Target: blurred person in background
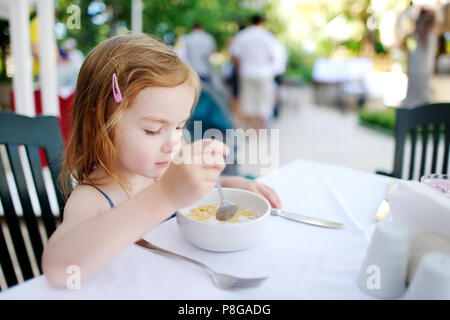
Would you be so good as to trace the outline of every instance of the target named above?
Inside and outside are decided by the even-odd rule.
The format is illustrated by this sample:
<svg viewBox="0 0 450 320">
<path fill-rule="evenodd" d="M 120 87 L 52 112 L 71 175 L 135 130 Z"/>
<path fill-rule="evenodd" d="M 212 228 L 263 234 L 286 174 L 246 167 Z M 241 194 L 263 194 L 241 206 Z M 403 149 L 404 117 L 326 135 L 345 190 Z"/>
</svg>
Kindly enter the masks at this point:
<svg viewBox="0 0 450 320">
<path fill-rule="evenodd" d="M 266 121 L 272 116 L 275 97 L 274 79 L 280 64 L 278 60 L 280 57 L 280 44 L 272 34 L 264 28 L 264 18 L 260 15 L 256 15 L 252 17 L 252 25 L 244 29 L 236 34 L 231 43 L 229 49 L 230 54 L 235 62 L 239 75 L 239 113 L 245 127 L 249 127 L 259 129 L 266 127 Z"/>
<path fill-rule="evenodd" d="M 67 88 L 68 92 L 74 91 L 79 71 L 84 60 L 84 56 L 82 52 L 76 48 L 77 44 L 76 40 L 72 38 L 67 38 L 63 43 L 61 47 L 61 53 L 58 60 L 58 81 L 59 87 L 63 87 Z"/>
<path fill-rule="evenodd" d="M 39 74 L 40 68 L 39 64 L 40 40 L 39 25 L 39 21 L 37 13 L 33 7 L 29 10 L 31 10 L 31 18 L 29 26 L 31 49 L 32 56 L 33 62 L 32 68 L 34 80 L 39 80 Z M 56 43 L 56 56 L 58 60 L 62 54 L 64 58 L 64 53 L 59 43 Z M 58 14 L 58 6 L 56 2 L 55 5 L 54 15 L 56 21 Z"/>
<path fill-rule="evenodd" d="M 200 23 L 195 23 L 192 32 L 180 38 L 181 46 L 184 52 L 183 57 L 198 74 L 202 81 L 209 82 L 211 81 L 211 66 L 209 62 L 209 58 L 216 50 L 216 44 L 213 36 L 205 31 Z"/>
<path fill-rule="evenodd" d="M 68 58 L 74 66 L 78 68 L 78 70 L 80 69 L 82 64 L 84 60 L 84 55 L 81 51 L 77 49 L 77 42 L 74 38 L 69 38 L 64 41 L 64 42 L 62 47 L 65 52 L 66 53 Z"/>
<path fill-rule="evenodd" d="M 274 69 L 275 79 L 275 101 L 273 117 L 276 118 L 278 117 L 281 107 L 280 87 L 282 83 L 282 75 L 285 73 L 288 56 L 287 50 L 283 44 L 277 41 L 277 56 L 276 63 Z"/>
<path fill-rule="evenodd" d="M 227 84 L 229 85 L 231 100 L 231 110 L 235 120 L 239 122 L 240 118 L 239 107 L 239 77 L 238 62 L 236 58 L 231 57 L 231 60 L 224 65 L 227 69 L 226 76 L 227 80 Z M 246 26 L 242 24 L 239 24 L 239 28 L 238 32 L 243 30 Z M 231 38 L 227 44 L 228 52 L 231 44 L 234 38 Z"/>
</svg>

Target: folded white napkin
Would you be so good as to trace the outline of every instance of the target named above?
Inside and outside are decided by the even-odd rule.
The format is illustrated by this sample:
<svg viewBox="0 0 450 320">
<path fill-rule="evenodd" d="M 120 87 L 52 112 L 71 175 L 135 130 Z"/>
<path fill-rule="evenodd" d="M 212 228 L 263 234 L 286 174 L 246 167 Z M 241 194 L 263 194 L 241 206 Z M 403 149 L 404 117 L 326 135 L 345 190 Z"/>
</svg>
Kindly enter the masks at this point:
<svg viewBox="0 0 450 320">
<path fill-rule="evenodd" d="M 424 232 L 437 233 L 450 239 L 450 199 L 440 194 L 427 185 L 414 181 L 399 181 L 396 189 L 388 195 L 391 211 L 392 221 L 402 226 L 407 228 L 411 239 Z"/>
<path fill-rule="evenodd" d="M 408 291 L 405 299 L 414 299 L 429 280 L 434 282 L 434 286 L 428 286 L 424 298 L 434 297 L 447 298 L 448 292 L 439 287 L 439 283 L 449 283 L 449 273 L 442 271 L 441 262 L 443 258 L 435 259 L 430 259 L 429 254 L 439 254 L 447 260 L 450 255 L 450 200 L 428 186 L 414 181 L 406 181 L 402 180 L 387 197 L 390 205 L 390 221 L 379 221 L 372 237 L 358 280 L 362 290 L 378 298 L 393 298 L 401 296 L 405 291 L 405 283 L 416 283 Z M 367 274 L 374 266 L 380 269 L 379 289 L 374 286 L 370 281 L 378 274 Z M 424 261 L 428 263 L 420 263 Z"/>
<path fill-rule="evenodd" d="M 439 252 L 450 255 L 450 199 L 444 196 L 427 185 L 414 181 L 400 181 L 395 191 L 388 196 L 391 210 L 392 222 L 406 228 L 408 231 L 410 242 L 410 246 L 407 282 L 410 283 L 414 276 L 417 268 L 424 256 L 432 252 Z"/>
</svg>

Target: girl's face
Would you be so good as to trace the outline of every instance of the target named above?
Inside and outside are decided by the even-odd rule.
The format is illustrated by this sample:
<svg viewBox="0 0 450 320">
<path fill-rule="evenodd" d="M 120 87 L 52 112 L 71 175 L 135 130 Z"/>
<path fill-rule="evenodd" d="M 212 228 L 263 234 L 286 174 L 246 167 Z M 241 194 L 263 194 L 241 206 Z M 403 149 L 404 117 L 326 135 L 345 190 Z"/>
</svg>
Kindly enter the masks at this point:
<svg viewBox="0 0 450 320">
<path fill-rule="evenodd" d="M 162 176 L 170 161 L 172 153 L 182 138 L 182 129 L 189 116 L 195 97 L 195 90 L 189 83 L 185 83 L 171 88 L 163 87 L 149 87 L 139 92 L 126 111 L 116 127 L 116 138 L 118 153 L 118 165 L 123 174 L 130 176 L 138 175 L 148 178 L 156 179 Z"/>
</svg>

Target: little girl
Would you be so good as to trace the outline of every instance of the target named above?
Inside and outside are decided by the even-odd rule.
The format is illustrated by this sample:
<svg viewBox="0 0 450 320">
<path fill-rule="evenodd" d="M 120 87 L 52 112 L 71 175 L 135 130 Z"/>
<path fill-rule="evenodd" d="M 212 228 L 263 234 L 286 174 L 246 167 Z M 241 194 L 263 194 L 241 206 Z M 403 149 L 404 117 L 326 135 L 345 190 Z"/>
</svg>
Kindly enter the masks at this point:
<svg viewBox="0 0 450 320">
<path fill-rule="evenodd" d="M 167 46 L 147 35 L 135 34 L 111 38 L 101 43 L 90 52 L 83 64 L 78 77 L 72 119 L 72 132 L 66 151 L 63 173 L 76 179 L 77 186 L 70 194 L 65 206 L 63 222 L 52 235 L 45 247 L 42 259 L 43 271 L 50 284 L 56 287 L 65 287 L 68 275 L 67 266 L 75 265 L 80 268 L 82 282 L 107 265 L 125 249 L 144 236 L 155 226 L 171 217 L 176 210 L 199 199 L 214 188 L 216 182 L 225 166 L 224 156 L 228 151 L 226 146 L 217 140 L 200 140 L 181 148 L 181 130 L 188 119 L 199 97 L 200 91 L 200 82 L 196 73 Z M 220 180 L 223 186 L 250 190 L 265 196 L 273 207 L 281 207 L 277 193 L 264 184 L 244 178 L 223 176 Z M 178 150 L 182 154 L 190 151 L 193 159 L 201 160 L 190 163 L 174 163 L 173 156 Z"/>
</svg>

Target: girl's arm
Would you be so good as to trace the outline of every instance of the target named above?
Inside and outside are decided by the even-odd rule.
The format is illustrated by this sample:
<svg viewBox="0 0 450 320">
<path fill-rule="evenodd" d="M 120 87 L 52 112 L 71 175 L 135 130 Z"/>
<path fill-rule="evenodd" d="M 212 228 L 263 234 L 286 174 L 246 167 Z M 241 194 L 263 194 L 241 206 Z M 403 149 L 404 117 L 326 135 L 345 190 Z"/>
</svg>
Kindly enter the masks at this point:
<svg viewBox="0 0 450 320">
<path fill-rule="evenodd" d="M 81 273 L 81 281 L 88 278 L 99 270 L 103 268 L 124 250 L 144 235 L 151 229 L 169 217 L 177 209 L 160 183 L 154 183 L 130 199 L 113 209 L 105 211 L 105 201 L 99 197 L 100 193 L 93 193 L 90 186 L 81 186 L 75 189 L 68 201 L 64 210 L 64 221 L 53 234 L 46 245 L 42 259 L 42 265 L 43 271 L 50 284 L 56 287 L 64 287 L 70 274 L 68 274 L 68 267 L 72 265 L 78 266 Z"/>
<path fill-rule="evenodd" d="M 64 211 L 64 220 L 48 241 L 42 257 L 42 267 L 44 273 L 51 285 L 58 287 L 65 287 L 69 276 L 67 267 L 77 265 L 81 273 L 81 281 L 85 280 L 104 267 L 128 247 L 143 236 L 151 229 L 169 217 L 176 210 L 196 201 L 213 189 L 216 181 L 225 167 L 224 155 L 228 154 L 228 148 L 222 143 L 216 140 L 198 140 L 184 148 L 182 152 L 192 152 L 190 159 L 200 159 L 189 164 L 179 164 L 171 163 L 160 180 L 145 188 L 133 197 L 110 210 L 105 208 L 106 202 L 98 192 L 92 192 L 92 187 L 82 186 L 76 189 L 69 198 Z"/>
</svg>

